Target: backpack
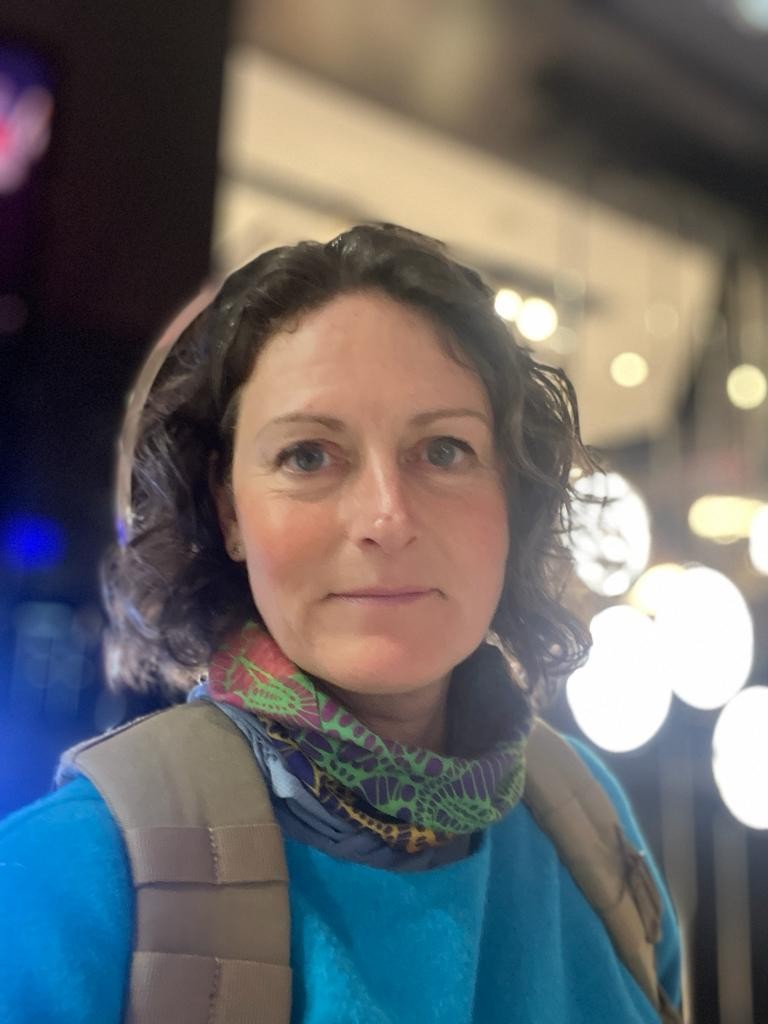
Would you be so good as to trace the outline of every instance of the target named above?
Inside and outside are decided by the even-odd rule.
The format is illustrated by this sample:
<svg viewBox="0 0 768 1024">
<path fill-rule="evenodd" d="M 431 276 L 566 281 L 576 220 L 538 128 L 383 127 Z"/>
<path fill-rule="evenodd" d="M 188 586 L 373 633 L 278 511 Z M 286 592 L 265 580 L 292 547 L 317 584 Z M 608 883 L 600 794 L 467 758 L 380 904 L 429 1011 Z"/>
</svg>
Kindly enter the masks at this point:
<svg viewBox="0 0 768 1024">
<path fill-rule="evenodd" d="M 268 788 L 245 737 L 229 718 L 208 702 L 194 702 L 155 712 L 68 750 L 61 761 L 87 776 L 99 790 L 123 833 L 135 890 L 134 948 L 125 1021 L 129 1024 L 166 1024 L 170 1020 L 184 1020 L 186 1024 L 289 1024 L 291 1000 L 290 935 L 288 876 L 280 827 L 274 819 Z M 538 718 L 526 746 L 527 771 L 523 800 L 605 925 L 618 954 L 666 1024 L 680 1024 L 681 1017 L 662 990 L 655 971 L 654 944 L 660 937 L 661 901 L 645 858 L 626 840 L 611 801 L 570 744 Z"/>
</svg>

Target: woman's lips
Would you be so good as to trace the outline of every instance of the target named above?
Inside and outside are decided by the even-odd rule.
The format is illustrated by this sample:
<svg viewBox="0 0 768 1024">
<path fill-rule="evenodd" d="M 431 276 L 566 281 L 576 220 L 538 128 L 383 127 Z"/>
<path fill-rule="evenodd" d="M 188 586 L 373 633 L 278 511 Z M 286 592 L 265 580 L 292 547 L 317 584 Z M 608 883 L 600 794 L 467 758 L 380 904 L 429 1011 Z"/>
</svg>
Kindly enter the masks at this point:
<svg viewBox="0 0 768 1024">
<path fill-rule="evenodd" d="M 410 593 L 378 595 L 344 594 L 334 594 L 333 597 L 352 603 L 366 606 L 377 607 L 393 606 L 413 603 L 431 595 L 433 591 L 429 590 L 415 593 Z"/>
</svg>

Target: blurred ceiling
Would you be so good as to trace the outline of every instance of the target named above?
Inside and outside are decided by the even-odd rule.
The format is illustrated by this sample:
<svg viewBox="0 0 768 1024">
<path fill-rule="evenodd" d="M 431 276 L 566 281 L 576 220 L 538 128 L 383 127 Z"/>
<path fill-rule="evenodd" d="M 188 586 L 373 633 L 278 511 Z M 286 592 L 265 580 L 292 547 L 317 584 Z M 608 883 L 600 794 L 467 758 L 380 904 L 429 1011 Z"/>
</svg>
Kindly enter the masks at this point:
<svg viewBox="0 0 768 1024">
<path fill-rule="evenodd" d="M 548 343 L 537 345 L 539 358 L 567 366 L 580 398 L 585 438 L 601 447 L 663 434 L 675 418 L 695 359 L 704 341 L 716 298 L 720 267 L 710 248 L 570 190 L 326 82 L 253 48 L 241 47 L 230 53 L 227 69 L 215 235 L 216 260 L 222 269 L 242 263 L 261 248 L 306 237 L 328 238 L 357 219 L 393 220 L 442 238 L 497 285 L 548 298 L 559 310 L 561 329 Z M 614 357 L 627 349 L 644 355 L 651 369 L 646 384 L 629 390 L 615 385 L 608 370 Z"/>
<path fill-rule="evenodd" d="M 767 212 L 765 180 L 768 169 L 768 17 L 764 0 L 602 0 L 389 0 L 385 5 L 362 4 L 355 0 L 239 0 L 235 7 L 234 41 L 254 46 L 368 98 L 578 190 L 586 188 L 619 205 L 632 206 L 667 223 L 675 218 L 675 201 L 659 202 L 658 178 L 678 179 L 689 196 L 692 188 Z M 721 208 L 714 223 L 699 208 L 684 229 L 717 238 L 723 232 Z"/>
<path fill-rule="evenodd" d="M 444 239 L 496 284 L 555 300 L 563 328 L 539 357 L 565 365 L 580 395 L 585 438 L 592 444 L 609 447 L 661 437 L 678 418 L 716 319 L 724 263 L 732 252 L 753 247 L 768 203 L 764 183 L 768 168 L 768 44 L 739 0 L 564 0 L 391 0 L 378 6 L 346 0 L 241 0 L 236 6 L 225 92 L 214 252 L 222 269 L 243 261 L 262 247 L 311 235 L 323 239 L 358 219 L 396 220 Z M 614 384 L 608 371 L 613 358 L 626 349 L 644 355 L 651 369 L 646 384 L 630 390 Z"/>
</svg>

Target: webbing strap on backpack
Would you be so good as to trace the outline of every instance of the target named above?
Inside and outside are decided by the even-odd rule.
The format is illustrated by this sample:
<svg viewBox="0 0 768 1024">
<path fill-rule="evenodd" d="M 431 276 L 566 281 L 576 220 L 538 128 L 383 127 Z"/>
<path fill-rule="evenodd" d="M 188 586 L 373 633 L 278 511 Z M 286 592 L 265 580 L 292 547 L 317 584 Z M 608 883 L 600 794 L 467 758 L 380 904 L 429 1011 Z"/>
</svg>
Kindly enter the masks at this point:
<svg viewBox="0 0 768 1024">
<path fill-rule="evenodd" d="M 662 904 L 646 859 L 627 841 L 611 800 L 574 749 L 542 720 L 537 719 L 526 746 L 526 781 L 523 799 L 540 827 L 551 839 L 561 859 L 590 904 L 601 918 L 617 952 L 659 1014 L 663 1024 L 680 1024 L 681 1018 L 659 983 L 655 966 L 654 945 L 660 938 Z"/>
<path fill-rule="evenodd" d="M 286 865 L 280 829 L 274 820 L 267 788 L 245 739 L 229 719 L 212 706 L 201 702 L 160 711 L 73 749 L 68 759 L 96 784 L 124 833 L 136 894 L 134 949 L 126 1024 L 165 1024 L 180 1020 L 188 1024 L 287 1024 L 290 1018 L 291 987 L 289 906 Z"/>
</svg>

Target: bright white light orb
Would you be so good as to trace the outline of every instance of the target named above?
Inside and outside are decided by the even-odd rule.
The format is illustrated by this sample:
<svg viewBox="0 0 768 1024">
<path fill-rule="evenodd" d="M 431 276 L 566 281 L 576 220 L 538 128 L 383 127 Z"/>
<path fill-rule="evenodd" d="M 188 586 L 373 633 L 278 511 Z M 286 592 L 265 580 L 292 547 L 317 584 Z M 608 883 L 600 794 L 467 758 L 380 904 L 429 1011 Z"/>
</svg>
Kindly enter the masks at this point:
<svg viewBox="0 0 768 1024">
<path fill-rule="evenodd" d="M 758 407 L 765 399 L 768 392 L 768 382 L 762 370 L 752 364 L 742 364 L 733 368 L 728 375 L 726 383 L 726 390 L 731 403 L 738 408 L 748 410 Z"/>
<path fill-rule="evenodd" d="M 624 477 L 616 473 L 596 473 L 582 476 L 575 482 L 574 487 L 577 497 L 573 507 L 569 543 L 574 557 L 576 574 L 592 591 L 603 596 L 615 597 L 625 593 L 647 566 L 650 553 L 651 540 L 649 515 L 645 503 L 638 493 Z M 606 504 L 578 500 L 578 495 L 586 498 L 609 499 Z"/>
<path fill-rule="evenodd" d="M 655 619 L 659 637 L 661 655 L 671 674 L 672 688 L 679 697 L 691 706 L 702 709 L 712 709 L 722 706 L 742 688 L 751 671 L 754 646 L 753 623 L 747 604 L 737 587 L 724 575 L 707 567 L 695 566 L 672 578 L 661 597 Z"/>
<path fill-rule="evenodd" d="M 762 574 L 768 575 L 768 505 L 763 505 L 755 514 L 751 523 L 749 538 L 749 554 L 753 567 Z"/>
<path fill-rule="evenodd" d="M 660 563 L 649 568 L 638 578 L 627 596 L 627 602 L 639 610 L 650 616 L 655 616 L 659 606 L 663 599 L 669 580 L 676 575 L 685 571 L 683 567 L 676 563 Z"/>
<path fill-rule="evenodd" d="M 608 751 L 621 752 L 637 749 L 653 737 L 665 720 L 671 703 L 671 688 L 657 654 L 655 625 L 648 617 L 635 609 L 624 605 L 607 608 L 594 617 L 591 624 L 593 646 L 587 663 L 571 675 L 566 686 L 566 693 L 573 715 L 582 731 L 596 744 Z"/>
<path fill-rule="evenodd" d="M 647 361 L 643 356 L 635 352 L 623 352 L 615 357 L 610 364 L 610 374 L 614 382 L 621 387 L 634 388 L 644 383 L 648 376 L 649 370 Z"/>
<path fill-rule="evenodd" d="M 744 824 L 754 829 L 768 829 L 768 741 L 768 686 L 752 686 L 737 694 L 720 713 L 713 735 L 713 773 L 722 798 L 731 813 Z"/>
<path fill-rule="evenodd" d="M 525 300 L 522 304 L 516 318 L 516 323 L 519 330 L 526 339 L 533 342 L 541 342 L 552 336 L 558 327 L 558 315 L 556 309 L 551 303 L 544 299 L 534 297 Z"/>
<path fill-rule="evenodd" d="M 508 322 L 514 322 L 522 305 L 522 299 L 519 293 L 509 288 L 501 288 L 496 294 L 494 302 L 494 307 L 497 314 Z"/>
</svg>

